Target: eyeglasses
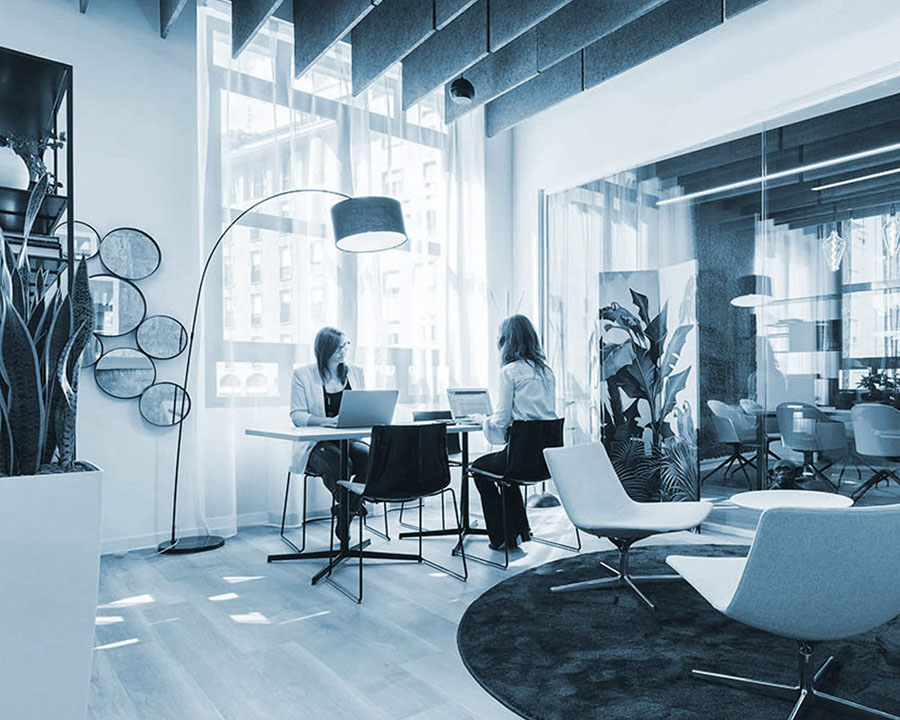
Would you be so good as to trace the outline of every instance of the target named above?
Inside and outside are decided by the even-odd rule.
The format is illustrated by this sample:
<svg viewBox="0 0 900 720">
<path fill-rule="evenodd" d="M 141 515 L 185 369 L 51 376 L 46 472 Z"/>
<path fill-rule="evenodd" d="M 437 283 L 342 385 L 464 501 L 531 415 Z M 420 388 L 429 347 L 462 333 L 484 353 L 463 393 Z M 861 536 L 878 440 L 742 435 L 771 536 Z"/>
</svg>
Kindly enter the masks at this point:
<svg viewBox="0 0 900 720">
<path fill-rule="evenodd" d="M 352 344 L 350 340 L 345 340 L 339 345 L 339 349 L 344 349 L 348 348 Z"/>
</svg>

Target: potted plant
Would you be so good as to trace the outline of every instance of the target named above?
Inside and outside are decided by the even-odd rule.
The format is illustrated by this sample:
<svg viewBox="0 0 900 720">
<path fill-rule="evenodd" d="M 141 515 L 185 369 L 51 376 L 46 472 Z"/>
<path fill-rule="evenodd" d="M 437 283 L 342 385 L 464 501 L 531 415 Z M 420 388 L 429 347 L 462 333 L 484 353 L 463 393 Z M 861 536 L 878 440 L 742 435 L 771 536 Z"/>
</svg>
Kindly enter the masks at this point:
<svg viewBox="0 0 900 720">
<path fill-rule="evenodd" d="M 675 436 L 668 421 L 676 407 L 677 395 L 685 388 L 690 368 L 674 372 L 691 326 L 682 324 L 669 335 L 666 304 L 654 318 L 649 316 L 649 302 L 646 296 L 631 289 L 631 298 L 638 312 L 637 316 L 615 301 L 599 311 L 605 330 L 617 329 L 627 334 L 623 341 L 610 343 L 600 340 L 601 378 L 608 384 L 609 406 L 604 408 L 604 440 L 612 462 L 627 492 L 637 501 L 651 501 L 661 499 L 687 499 L 690 476 L 679 479 L 682 489 L 676 491 L 672 477 L 661 476 L 664 460 L 670 460 L 669 469 L 684 465 L 689 454 L 696 458 L 696 445 L 693 438 L 681 438 L 682 442 L 667 441 Z M 648 429 L 650 442 L 648 447 L 642 438 Z M 631 401 L 626 408 L 623 404 L 623 396 Z M 650 420 L 641 425 L 642 414 Z"/>
<path fill-rule="evenodd" d="M 51 281 L 45 272 L 31 273 L 27 257 L 27 243 L 15 258 L 0 230 L 0 589 L 0 651 L 4 669 L 0 676 L 0 699 L 4 716 L 20 718 L 84 718 L 88 699 L 99 567 L 101 470 L 75 459 L 77 393 L 81 356 L 93 329 L 93 309 L 85 260 L 79 265 L 69 294 L 63 282 Z"/>
</svg>

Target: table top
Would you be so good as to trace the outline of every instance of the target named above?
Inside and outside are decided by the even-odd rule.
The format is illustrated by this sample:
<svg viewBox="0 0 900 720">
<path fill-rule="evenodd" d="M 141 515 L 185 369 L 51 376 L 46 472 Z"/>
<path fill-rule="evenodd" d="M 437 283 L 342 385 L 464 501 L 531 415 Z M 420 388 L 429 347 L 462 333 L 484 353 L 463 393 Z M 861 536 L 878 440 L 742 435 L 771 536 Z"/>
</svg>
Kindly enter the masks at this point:
<svg viewBox="0 0 900 720">
<path fill-rule="evenodd" d="M 279 428 L 245 428 L 245 435 L 281 440 L 310 442 L 315 441 L 362 439 L 371 436 L 371 427 L 355 428 L 336 428 L 316 426 L 292 427 L 288 426 Z M 457 423 L 451 424 L 445 424 L 447 434 L 458 434 L 481 431 L 482 425 L 474 423 Z"/>
<path fill-rule="evenodd" d="M 844 508 L 853 505 L 853 500 L 848 497 L 834 493 L 806 490 L 777 489 L 771 490 L 745 491 L 731 497 L 730 501 L 737 506 L 760 511 L 777 507 L 804 508 Z"/>
</svg>

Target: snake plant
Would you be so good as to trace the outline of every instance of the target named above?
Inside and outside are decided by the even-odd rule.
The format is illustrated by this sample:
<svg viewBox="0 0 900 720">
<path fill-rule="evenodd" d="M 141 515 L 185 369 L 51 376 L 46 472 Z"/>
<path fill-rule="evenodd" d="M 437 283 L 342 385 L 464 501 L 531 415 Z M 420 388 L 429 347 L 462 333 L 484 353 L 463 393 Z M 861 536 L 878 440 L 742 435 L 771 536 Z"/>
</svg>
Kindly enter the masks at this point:
<svg viewBox="0 0 900 720">
<path fill-rule="evenodd" d="M 29 475 L 47 471 L 71 471 L 75 469 L 77 388 L 82 354 L 93 330 L 93 307 L 85 259 L 80 261 L 70 294 L 59 280 L 52 282 L 44 270 L 32 274 L 25 247 L 15 256 L 0 231 L 0 475 Z"/>
</svg>

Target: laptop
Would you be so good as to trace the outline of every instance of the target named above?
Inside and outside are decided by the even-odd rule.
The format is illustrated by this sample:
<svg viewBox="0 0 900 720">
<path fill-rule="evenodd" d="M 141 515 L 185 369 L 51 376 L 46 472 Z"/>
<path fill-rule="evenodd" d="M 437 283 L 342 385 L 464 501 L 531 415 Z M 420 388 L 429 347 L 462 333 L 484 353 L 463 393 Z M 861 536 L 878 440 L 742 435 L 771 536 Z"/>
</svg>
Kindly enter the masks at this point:
<svg viewBox="0 0 900 720">
<path fill-rule="evenodd" d="M 492 408 L 488 390 L 484 388 L 452 388 L 447 391 L 452 418 L 456 421 L 469 419 L 474 415 L 483 415 L 488 416 L 492 414 Z"/>
<path fill-rule="evenodd" d="M 376 425 L 387 425 L 391 423 L 398 396 L 398 390 L 345 390 L 342 394 L 341 403 L 337 421 L 337 428 L 351 428 L 370 427 Z"/>
</svg>

